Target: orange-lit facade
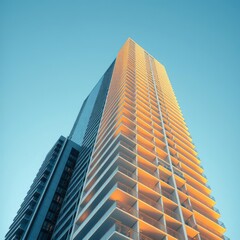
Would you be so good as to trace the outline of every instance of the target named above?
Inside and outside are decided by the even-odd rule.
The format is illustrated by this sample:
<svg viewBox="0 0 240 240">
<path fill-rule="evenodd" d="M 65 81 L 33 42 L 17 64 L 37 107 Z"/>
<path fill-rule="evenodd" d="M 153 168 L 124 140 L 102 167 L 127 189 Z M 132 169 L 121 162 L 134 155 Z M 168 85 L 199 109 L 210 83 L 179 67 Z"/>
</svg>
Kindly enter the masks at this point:
<svg viewBox="0 0 240 240">
<path fill-rule="evenodd" d="M 211 240 L 228 239 L 224 236 L 225 226 L 219 221 L 220 215 L 218 211 L 214 206 L 216 202 L 213 198 L 194 146 L 169 80 L 164 66 L 155 59 L 131 39 L 128 39 L 117 55 L 116 61 L 102 117 L 83 190 L 72 234 L 73 240 L 84 239 L 167 239 L 171 240 L 178 239 Z"/>
</svg>

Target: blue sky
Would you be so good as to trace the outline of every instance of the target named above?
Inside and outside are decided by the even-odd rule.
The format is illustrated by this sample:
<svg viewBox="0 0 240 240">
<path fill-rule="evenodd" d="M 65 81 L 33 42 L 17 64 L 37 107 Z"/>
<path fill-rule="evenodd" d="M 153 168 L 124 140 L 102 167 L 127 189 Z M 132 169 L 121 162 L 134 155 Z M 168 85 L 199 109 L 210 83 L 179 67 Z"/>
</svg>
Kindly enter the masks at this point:
<svg viewBox="0 0 240 240">
<path fill-rule="evenodd" d="M 1 117 L 0 121 L 1 183 L 1 193 L 0 204 L 1 208 L 0 233 L 1 240 L 6 233 L 38 170 L 46 154 L 60 135 L 68 135 L 84 99 L 110 64 L 127 38 L 131 37 L 165 66 L 197 149 L 213 192 L 222 215 L 221 219 L 229 230 L 225 234 L 234 240 L 240 239 L 239 202 L 240 197 L 239 176 L 239 161 L 238 146 L 240 130 L 239 124 L 240 120 L 240 68 L 239 64 L 240 48 L 240 1 L 215 0 L 191 1 L 151 0 L 129 1 L 125 0 L 117 1 L 52 1 L 11 1 L 3 0 L 0 4 L 0 104 Z"/>
</svg>

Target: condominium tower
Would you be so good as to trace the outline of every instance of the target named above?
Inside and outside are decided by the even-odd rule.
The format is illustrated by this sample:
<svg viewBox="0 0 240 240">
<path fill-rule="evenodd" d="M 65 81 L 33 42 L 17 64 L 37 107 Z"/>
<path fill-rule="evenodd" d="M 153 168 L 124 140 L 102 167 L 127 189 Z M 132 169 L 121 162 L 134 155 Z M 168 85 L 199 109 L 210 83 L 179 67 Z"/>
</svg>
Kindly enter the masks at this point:
<svg viewBox="0 0 240 240">
<path fill-rule="evenodd" d="M 45 176 L 45 181 L 42 185 L 42 190 L 34 194 L 54 150 L 48 156 L 40 170 L 6 237 L 8 239 L 52 239 L 56 240 L 65 239 L 81 240 L 116 239 L 122 240 L 135 239 L 143 240 L 157 239 L 213 240 L 228 239 L 224 236 L 225 226 L 218 220 L 220 216 L 219 212 L 214 206 L 216 202 L 213 198 L 189 132 L 176 99 L 164 66 L 132 40 L 128 39 L 119 52 L 114 61 L 84 102 L 78 117 L 68 138 L 60 138 L 57 146 L 60 152 L 53 155 L 57 158 L 52 163 L 53 168 L 48 168 L 49 175 Z M 52 208 L 53 201 L 58 203 L 56 209 Z M 59 190 L 59 184 L 64 186 Z M 56 194 L 62 189 L 61 194 Z"/>
</svg>

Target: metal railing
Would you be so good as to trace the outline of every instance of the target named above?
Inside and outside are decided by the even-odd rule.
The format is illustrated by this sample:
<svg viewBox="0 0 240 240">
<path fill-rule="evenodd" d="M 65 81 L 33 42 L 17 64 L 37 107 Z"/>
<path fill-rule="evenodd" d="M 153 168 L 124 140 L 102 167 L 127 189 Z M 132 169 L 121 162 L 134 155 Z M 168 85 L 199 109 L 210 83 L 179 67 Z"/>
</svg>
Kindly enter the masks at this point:
<svg viewBox="0 0 240 240">
<path fill-rule="evenodd" d="M 138 210 L 139 216 L 139 218 L 144 221 L 155 227 L 160 229 L 164 231 L 165 231 L 165 226 L 163 224 L 147 215 L 146 214 L 139 211 Z"/>
<path fill-rule="evenodd" d="M 152 206 L 162 211 L 163 211 L 162 206 L 162 205 L 155 201 L 154 201 L 148 197 L 147 197 L 143 194 L 142 193 L 138 193 L 138 198 L 146 203 L 147 203 Z"/>
<path fill-rule="evenodd" d="M 192 217 L 189 217 L 186 221 L 185 219 L 185 224 L 197 230 L 197 226 L 194 222 L 194 221 Z"/>
<path fill-rule="evenodd" d="M 215 201 L 215 198 L 213 196 L 209 195 L 209 199 L 210 198 Z"/>
<path fill-rule="evenodd" d="M 120 182 L 118 182 L 117 185 L 117 187 L 126 192 L 136 197 L 138 196 L 138 200 L 139 199 L 152 206 L 153 207 L 157 208 L 158 210 L 163 211 L 161 204 L 159 204 L 159 203 L 144 195 L 144 194 L 136 191 L 132 188 L 131 188 Z"/>
<path fill-rule="evenodd" d="M 217 223 L 224 228 L 225 228 L 225 225 L 222 221 L 218 220 L 217 219 Z"/>
<path fill-rule="evenodd" d="M 122 210 L 123 210 L 128 213 L 134 216 L 137 216 L 137 212 L 138 212 L 136 209 L 129 205 L 121 203 L 122 202 L 116 201 L 117 207 Z"/>
<path fill-rule="evenodd" d="M 160 165 L 164 167 L 170 171 L 171 171 L 171 169 L 169 165 L 170 164 L 165 161 L 159 158 L 158 159 L 158 165 Z"/>
<path fill-rule="evenodd" d="M 174 173 L 180 177 L 185 180 L 185 178 L 181 172 L 180 171 L 173 168 Z"/>
<path fill-rule="evenodd" d="M 132 158 L 126 154 L 122 152 L 118 152 L 120 153 L 118 155 L 125 160 L 128 160 L 126 161 L 133 163 L 134 165 L 136 161 L 137 160 Z"/>
<path fill-rule="evenodd" d="M 230 240 L 230 238 L 224 235 L 223 238 L 225 240 Z"/>
<path fill-rule="evenodd" d="M 164 207 L 164 212 L 168 215 L 174 218 L 175 219 L 179 220 L 180 222 L 180 216 L 175 212 L 165 206 Z"/>
<path fill-rule="evenodd" d="M 167 227 L 167 233 L 176 238 L 180 240 L 180 239 L 184 239 L 184 236 L 180 233 L 173 229 L 169 227 Z"/>
<path fill-rule="evenodd" d="M 187 195 L 189 195 L 187 191 L 187 190 L 182 187 L 177 187 L 178 189 Z"/>
<path fill-rule="evenodd" d="M 156 177 L 158 177 L 157 172 L 153 171 L 147 167 L 145 165 L 138 162 L 137 164 L 140 168 L 149 173 L 155 176 Z"/>
<path fill-rule="evenodd" d="M 138 216 L 140 219 L 148 223 L 153 226 L 162 230 L 165 231 L 165 227 L 164 224 L 161 223 L 155 219 L 142 212 L 137 210 L 133 207 L 122 203 L 118 201 L 116 201 L 117 205 L 118 208 L 130 214 L 131 214 L 136 217 Z"/>
<path fill-rule="evenodd" d="M 125 236 L 135 240 L 135 239 L 144 240 L 151 240 L 153 239 L 143 234 L 138 232 L 132 228 L 129 227 L 125 225 L 121 222 L 116 219 L 112 218 L 110 218 L 114 221 L 115 227 L 115 231 L 116 231 L 121 234 Z M 138 237 L 139 235 L 139 239 Z"/>
<path fill-rule="evenodd" d="M 131 228 L 130 228 L 125 225 L 124 225 L 116 220 L 115 224 L 114 222 L 115 226 L 115 230 L 121 234 L 122 234 L 127 237 L 132 238 L 133 238 L 135 231 Z"/>
<path fill-rule="evenodd" d="M 158 185 L 156 184 L 154 185 L 146 181 L 145 181 L 139 177 L 138 176 L 138 181 L 148 187 L 158 192 L 160 191 L 160 189 Z"/>
<path fill-rule="evenodd" d="M 202 176 L 207 179 L 207 176 L 203 173 L 201 173 Z"/>
<path fill-rule="evenodd" d="M 220 212 L 218 208 L 214 207 L 213 206 L 213 210 L 218 213 L 220 214 Z"/>
<path fill-rule="evenodd" d="M 127 143 L 121 140 L 120 142 L 120 146 L 121 145 L 127 149 L 133 152 L 136 152 L 136 147 L 134 147 Z"/>
<path fill-rule="evenodd" d="M 211 188 L 209 184 L 205 183 L 205 186 L 211 190 Z"/>
<path fill-rule="evenodd" d="M 161 189 L 162 195 L 168 198 L 173 201 L 174 201 L 174 195 L 173 197 L 172 193 L 170 193 L 162 188 Z"/>
<path fill-rule="evenodd" d="M 117 182 L 117 187 L 126 192 L 136 197 L 137 195 L 136 191 L 132 188 L 127 186 L 124 184 L 120 182 Z"/>
<path fill-rule="evenodd" d="M 192 210 L 192 208 L 190 204 L 189 204 L 187 200 L 186 200 L 182 203 L 181 204 L 182 206 L 190 210 L 191 212 Z"/>
<path fill-rule="evenodd" d="M 136 180 L 137 178 L 136 174 L 132 172 L 121 166 L 118 166 L 118 170 L 128 176 Z"/>
</svg>

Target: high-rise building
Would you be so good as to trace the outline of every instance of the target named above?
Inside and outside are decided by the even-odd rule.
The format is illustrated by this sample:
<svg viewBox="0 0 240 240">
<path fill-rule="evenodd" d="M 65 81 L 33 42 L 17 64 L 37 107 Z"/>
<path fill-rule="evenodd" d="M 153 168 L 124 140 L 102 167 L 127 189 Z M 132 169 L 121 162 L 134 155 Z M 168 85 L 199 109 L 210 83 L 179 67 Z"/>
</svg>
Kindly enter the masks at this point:
<svg viewBox="0 0 240 240">
<path fill-rule="evenodd" d="M 214 206 L 216 202 L 213 198 L 193 143 L 172 88 L 165 69 L 158 61 L 132 40 L 128 39 L 119 52 L 114 61 L 84 102 L 70 135 L 67 139 L 61 137 L 46 158 L 6 237 L 8 239 L 47 239 L 62 240 L 66 239 L 81 240 L 118 239 L 123 240 L 132 239 L 147 240 L 156 239 L 213 240 L 228 239 L 224 235 L 225 227 L 219 220 L 220 216 L 219 212 Z"/>
<path fill-rule="evenodd" d="M 79 146 L 68 139 L 61 136 L 54 146 L 47 155 L 24 200 L 15 218 L 13 223 L 10 227 L 9 231 L 6 235 L 6 239 L 50 239 L 54 229 L 53 229 L 58 217 L 59 212 L 68 187 L 79 152 Z"/>
<path fill-rule="evenodd" d="M 113 62 L 109 68 L 91 92 L 84 102 L 70 134 L 68 138 L 61 137 L 47 155 L 37 175 L 9 230 L 5 237 L 8 240 L 26 239 L 33 240 L 37 239 L 42 240 L 54 239 L 57 240 L 65 240 L 70 238 L 80 198 L 83 185 L 95 142 L 96 137 L 104 106 L 115 62 Z"/>
<path fill-rule="evenodd" d="M 224 238 L 225 226 L 217 219 L 221 216 L 214 206 L 215 202 L 205 176 L 177 101 L 164 67 L 142 48 L 129 38 L 118 54 L 115 64 L 104 110 L 83 190 L 72 236 L 74 240 L 83 239 L 209 239 L 217 240 Z"/>
</svg>

